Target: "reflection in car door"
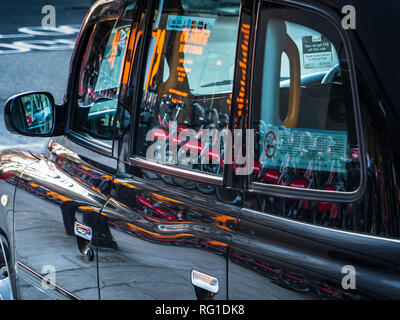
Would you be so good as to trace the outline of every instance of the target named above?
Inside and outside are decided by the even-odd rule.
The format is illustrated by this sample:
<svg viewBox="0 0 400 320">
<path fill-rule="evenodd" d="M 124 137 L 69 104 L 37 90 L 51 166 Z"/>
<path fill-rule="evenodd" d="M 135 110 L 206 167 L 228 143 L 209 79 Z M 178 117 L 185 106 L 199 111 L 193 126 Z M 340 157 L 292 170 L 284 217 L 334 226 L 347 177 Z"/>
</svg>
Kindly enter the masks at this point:
<svg viewBox="0 0 400 320">
<path fill-rule="evenodd" d="M 102 212 L 101 218 L 110 229 L 108 247 L 99 247 L 99 263 L 100 293 L 102 299 L 210 299 L 212 290 L 193 286 L 191 277 L 193 269 L 214 279 L 210 280 L 205 279 L 203 284 L 214 281 L 213 286 L 219 288 L 216 299 L 226 299 L 227 284 L 226 279 L 226 260 L 227 250 L 233 234 L 236 223 L 237 206 L 220 203 L 213 194 L 208 195 L 167 184 L 160 179 L 149 179 L 150 174 L 140 176 L 144 170 L 136 171 L 134 176 L 131 168 L 126 166 L 127 172 L 120 171 L 114 181 L 110 200 Z"/>
<path fill-rule="evenodd" d="M 20 299 L 98 299 L 97 263 L 94 246 L 101 245 L 101 241 L 96 241 L 97 229 L 96 225 L 100 210 L 107 200 L 107 196 L 112 178 L 108 172 L 100 171 L 94 161 L 90 164 L 84 161 L 75 153 L 54 141 L 50 141 L 45 155 L 38 155 L 38 159 L 24 170 L 18 182 L 15 197 L 14 222 L 14 241 L 17 276 L 18 295 Z M 97 159 L 103 162 L 102 168 L 107 161 L 98 154 Z"/>
</svg>

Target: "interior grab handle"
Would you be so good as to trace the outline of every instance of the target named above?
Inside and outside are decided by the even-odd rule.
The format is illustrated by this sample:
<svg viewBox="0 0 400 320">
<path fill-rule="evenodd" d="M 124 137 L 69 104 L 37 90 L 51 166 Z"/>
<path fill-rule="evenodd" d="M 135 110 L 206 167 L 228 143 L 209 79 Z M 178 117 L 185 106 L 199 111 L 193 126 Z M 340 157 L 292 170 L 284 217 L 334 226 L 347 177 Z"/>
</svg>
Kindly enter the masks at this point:
<svg viewBox="0 0 400 320">
<path fill-rule="evenodd" d="M 294 128 L 297 126 L 299 115 L 300 101 L 300 97 L 301 89 L 300 91 L 301 81 L 301 72 L 299 51 L 296 44 L 290 36 L 286 35 L 286 46 L 284 51 L 288 57 L 289 61 L 290 69 L 290 78 L 289 99 L 288 112 L 287 116 L 283 122 L 282 125 L 288 128 Z"/>
</svg>

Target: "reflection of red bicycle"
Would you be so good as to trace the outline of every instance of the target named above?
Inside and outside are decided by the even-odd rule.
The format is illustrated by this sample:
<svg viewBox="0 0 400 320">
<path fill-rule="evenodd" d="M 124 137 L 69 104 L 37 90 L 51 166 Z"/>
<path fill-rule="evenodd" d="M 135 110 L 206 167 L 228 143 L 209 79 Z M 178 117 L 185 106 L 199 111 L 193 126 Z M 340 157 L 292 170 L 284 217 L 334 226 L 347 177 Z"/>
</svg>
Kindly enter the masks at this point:
<svg viewBox="0 0 400 320">
<path fill-rule="evenodd" d="M 275 267 L 276 266 L 267 265 L 261 262 L 247 258 L 235 253 L 230 253 L 230 257 L 235 261 L 260 273 L 265 276 L 278 285 L 296 292 L 307 293 L 313 293 L 323 300 L 357 300 L 360 298 L 355 294 L 338 289 L 337 286 L 331 285 L 324 282 L 306 279 L 303 275 L 286 271 Z"/>
<path fill-rule="evenodd" d="M 184 103 L 178 103 L 174 104 L 168 98 L 164 98 L 161 102 L 159 108 L 159 112 L 157 117 L 158 121 L 158 125 L 152 128 L 151 132 L 153 140 L 162 140 L 172 144 L 171 145 L 177 146 L 183 142 L 184 138 L 180 133 L 189 133 L 188 129 L 193 126 L 189 122 L 185 121 L 183 124 L 179 124 L 175 127 L 172 127 L 172 132 L 169 132 L 170 128 L 170 122 L 176 124 L 180 113 L 184 108 Z M 174 114 L 174 109 L 176 111 Z"/>
<path fill-rule="evenodd" d="M 28 125 L 30 125 L 34 122 L 33 121 L 30 115 L 28 114 L 26 114 L 26 118 Z"/>
<path fill-rule="evenodd" d="M 263 182 L 271 184 L 281 185 L 285 185 L 286 181 L 288 177 L 294 169 L 290 166 L 292 158 L 290 154 L 286 154 L 285 159 L 282 161 L 280 169 L 271 169 L 265 168 L 261 170 L 257 178 L 259 179 L 261 178 Z"/>
<path fill-rule="evenodd" d="M 335 171 L 339 160 L 332 160 L 330 170 L 325 173 L 321 168 L 322 162 L 326 157 L 330 158 L 334 158 L 333 152 L 336 148 L 336 142 L 330 137 L 327 139 L 313 136 L 307 131 L 301 138 L 301 144 L 293 150 L 293 152 L 287 154 L 282 162 L 280 170 L 264 167 L 257 176 L 253 176 L 253 181 L 260 181 L 266 183 L 304 189 L 316 189 L 330 191 L 335 191 L 344 190 L 344 181 L 342 175 Z M 315 224 L 334 225 L 338 225 L 340 218 L 340 209 L 338 205 L 330 202 L 322 201 L 314 203 L 307 200 L 287 199 L 281 201 L 283 215 L 294 218 L 312 222 Z M 263 143 L 263 153 L 260 159 L 261 163 L 269 163 L 265 159 L 275 156 L 279 144 L 273 131 L 269 131 L 265 136 Z M 306 171 L 301 171 L 296 168 L 297 157 L 292 157 L 291 153 L 295 154 L 303 159 L 306 158 L 310 159 Z M 265 210 L 265 197 L 258 196 L 258 201 L 260 202 L 261 210 Z M 296 135 L 292 131 L 288 143 L 292 145 Z M 271 204 L 276 202 L 276 199 L 270 197 Z"/>
<path fill-rule="evenodd" d="M 318 202 L 316 211 L 313 215 L 313 223 L 333 226 L 338 223 L 340 216 L 340 208 L 337 204 L 330 202 L 322 201 Z M 336 161 L 332 161 L 330 173 L 326 183 L 322 185 L 319 189 L 327 191 L 344 191 L 344 182 L 340 174 L 335 172 L 335 165 Z M 351 209 L 346 212 L 351 214 Z"/>
<path fill-rule="evenodd" d="M 311 144 L 307 144 L 312 147 L 307 150 L 302 149 L 302 156 L 310 158 L 309 165 L 303 176 L 296 175 L 288 180 L 285 185 L 292 187 L 307 189 L 316 189 L 328 191 L 335 191 L 344 190 L 344 183 L 340 175 L 336 172 L 335 167 L 337 162 L 333 159 L 326 183 L 321 183 L 321 179 L 323 179 L 323 175 L 320 169 L 322 160 L 327 156 L 331 156 L 335 146 L 335 142 L 332 138 L 328 138 L 324 143 L 318 143 L 318 137 L 313 137 L 309 136 Z M 330 202 L 318 202 L 316 205 L 307 200 L 288 200 L 283 202 L 285 204 L 289 203 L 286 215 L 290 217 L 299 218 L 303 220 L 311 221 L 315 224 L 326 224 L 330 225 L 335 224 L 339 217 L 338 205 Z"/>
<path fill-rule="evenodd" d="M 169 213 L 163 209 L 158 207 L 158 204 L 153 204 L 148 200 L 142 197 L 137 196 L 136 199 L 138 203 L 142 206 L 144 212 L 151 214 L 155 216 L 160 219 L 172 221 L 173 220 L 178 220 L 178 217 L 170 213 Z"/>
</svg>

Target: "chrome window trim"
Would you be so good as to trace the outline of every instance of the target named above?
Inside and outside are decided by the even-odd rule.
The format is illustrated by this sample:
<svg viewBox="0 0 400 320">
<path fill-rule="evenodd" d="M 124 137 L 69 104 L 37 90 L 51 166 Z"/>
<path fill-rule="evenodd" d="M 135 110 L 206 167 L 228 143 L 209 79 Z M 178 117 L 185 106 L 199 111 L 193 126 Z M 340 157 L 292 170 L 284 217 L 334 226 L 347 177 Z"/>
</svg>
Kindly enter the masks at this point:
<svg viewBox="0 0 400 320">
<path fill-rule="evenodd" d="M 253 192 L 259 194 L 284 198 L 293 198 L 305 200 L 326 201 L 330 202 L 353 203 L 360 196 L 359 193 L 360 188 L 352 192 L 345 192 L 324 190 L 314 189 L 308 189 L 298 188 L 287 186 L 275 185 L 257 182 L 251 182 L 248 192 Z"/>
<path fill-rule="evenodd" d="M 107 145 L 103 143 L 98 143 L 101 141 L 97 140 L 91 140 L 76 132 L 70 129 L 66 130 L 65 138 L 81 146 L 94 152 L 95 152 L 99 153 L 108 157 L 112 157 L 112 146 Z"/>
<path fill-rule="evenodd" d="M 218 186 L 223 186 L 223 175 L 219 176 L 205 173 L 200 171 L 191 170 L 177 166 L 169 165 L 160 163 L 142 158 L 143 157 L 134 156 L 129 159 L 129 164 L 135 166 L 145 169 L 151 170 L 163 174 L 169 175 L 177 178 L 181 178 L 190 180 L 198 182 L 210 184 Z"/>
<path fill-rule="evenodd" d="M 324 231 L 342 234 L 374 240 L 383 241 L 400 245 L 400 239 L 388 238 L 372 235 L 365 233 L 359 233 L 352 231 L 323 226 L 292 219 L 285 217 L 275 215 L 246 208 L 241 209 L 241 216 L 243 220 L 243 215 L 251 215 L 257 219 L 257 217 L 270 219 L 276 221 L 282 221 L 282 222 L 300 226 L 308 227 L 315 230 L 316 229 Z"/>
</svg>

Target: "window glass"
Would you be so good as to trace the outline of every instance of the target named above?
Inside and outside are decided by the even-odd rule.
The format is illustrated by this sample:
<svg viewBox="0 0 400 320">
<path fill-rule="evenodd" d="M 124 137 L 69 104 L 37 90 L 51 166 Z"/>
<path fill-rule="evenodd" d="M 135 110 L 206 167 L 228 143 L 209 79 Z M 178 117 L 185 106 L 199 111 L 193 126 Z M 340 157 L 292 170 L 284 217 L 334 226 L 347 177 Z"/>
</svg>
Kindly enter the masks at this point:
<svg viewBox="0 0 400 320">
<path fill-rule="evenodd" d="M 135 4 L 133 4 L 126 8 L 125 12 L 122 18 L 100 22 L 95 25 L 92 33 L 89 39 L 86 51 L 84 52 L 79 79 L 76 106 L 72 123 L 73 130 L 88 139 L 104 143 L 110 145 L 113 137 L 113 132 L 114 120 L 118 104 L 118 99 L 125 55 L 129 37 L 132 20 L 130 17 Z"/>
<path fill-rule="evenodd" d="M 344 51 L 336 30 L 326 23 L 312 23 L 304 20 L 298 13 L 292 16 L 297 23 L 287 20 L 280 10 L 264 10 L 260 35 L 257 45 L 258 55 L 255 68 L 260 72 L 256 75 L 255 88 L 256 103 L 253 116 L 256 133 L 255 147 L 256 159 L 252 180 L 260 183 L 280 185 L 295 188 L 350 192 L 359 188 L 359 148 L 357 143 L 353 110 L 346 59 L 340 56 Z M 299 205 L 297 201 L 296 206 L 304 206 L 305 202 Z"/>
<path fill-rule="evenodd" d="M 219 135 L 208 135 L 213 128 L 218 132 L 227 127 L 233 81 L 240 1 L 192 1 L 184 0 L 179 2 L 167 0 L 162 1 L 154 17 L 153 27 L 151 31 L 145 71 L 143 82 L 142 101 L 139 108 L 135 146 L 135 154 L 159 162 L 207 172 L 213 174 L 222 174 L 223 145 Z M 205 158 L 209 161 L 201 161 Z"/>
</svg>

